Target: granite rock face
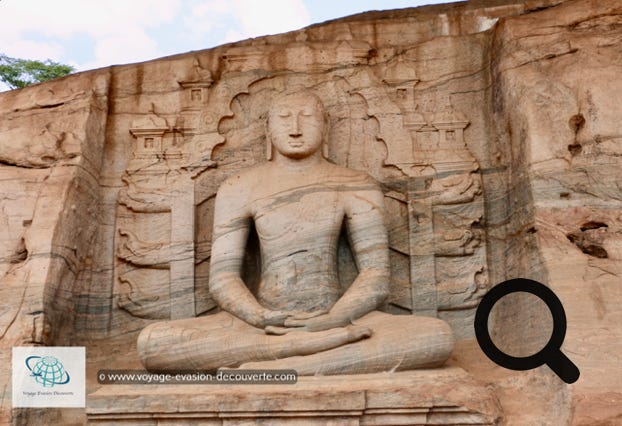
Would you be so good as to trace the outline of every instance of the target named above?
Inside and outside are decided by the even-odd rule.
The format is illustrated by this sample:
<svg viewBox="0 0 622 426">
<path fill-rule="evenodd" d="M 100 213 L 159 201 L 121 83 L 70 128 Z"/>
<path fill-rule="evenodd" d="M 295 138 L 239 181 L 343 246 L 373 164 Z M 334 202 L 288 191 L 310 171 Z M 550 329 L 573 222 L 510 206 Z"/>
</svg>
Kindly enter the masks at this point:
<svg viewBox="0 0 622 426">
<path fill-rule="evenodd" d="M 89 372 L 105 366 L 138 367 L 134 343 L 139 330 L 158 320 L 189 318 L 216 310 L 208 288 L 214 205 L 217 188 L 230 176 L 266 160 L 265 119 L 272 97 L 297 86 L 312 90 L 323 102 L 330 116 L 328 159 L 339 165 L 368 173 L 382 186 L 387 214 L 391 271 L 390 295 L 382 309 L 393 314 L 437 316 L 452 325 L 457 344 L 451 361 L 495 388 L 507 424 L 615 424 L 622 415 L 622 309 L 622 265 L 622 167 L 621 75 L 622 7 L 618 1 L 490 1 L 361 14 L 292 32 L 138 64 L 96 70 L 0 95 L 0 272 L 2 361 L 9 366 L 12 345 L 87 345 Z M 532 372 L 511 372 L 492 365 L 476 347 L 472 325 L 476 306 L 490 286 L 515 276 L 545 281 L 561 298 L 569 321 L 564 350 L 582 371 L 580 380 L 566 386 L 544 366 Z M 498 343 L 518 353 L 548 340 L 547 314 L 529 300 L 512 299 L 492 323 Z M 356 268 L 345 237 L 339 247 L 339 277 L 344 283 L 356 277 Z M 10 371 L 2 373 L 4 419 L 10 419 Z M 249 255 L 243 274 L 249 286 L 257 272 L 257 259 Z M 250 239 L 248 253 L 257 253 L 256 240 Z M 17 422 L 29 413 L 13 413 Z M 90 373 L 90 390 L 97 386 Z"/>
</svg>

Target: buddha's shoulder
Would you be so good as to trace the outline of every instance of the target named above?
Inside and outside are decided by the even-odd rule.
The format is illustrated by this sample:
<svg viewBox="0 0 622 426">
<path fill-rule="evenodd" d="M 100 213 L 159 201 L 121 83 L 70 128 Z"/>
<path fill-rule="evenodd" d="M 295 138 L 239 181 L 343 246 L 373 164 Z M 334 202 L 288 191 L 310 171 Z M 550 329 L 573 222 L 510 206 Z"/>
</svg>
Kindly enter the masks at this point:
<svg viewBox="0 0 622 426">
<path fill-rule="evenodd" d="M 252 187 L 266 175 L 267 168 L 265 164 L 260 165 L 251 167 L 240 170 L 226 178 L 221 185 L 220 188 L 234 188 L 239 190 Z"/>
<path fill-rule="evenodd" d="M 257 181 L 256 174 L 252 169 L 245 169 L 234 173 L 226 178 L 220 185 L 218 189 L 218 194 L 222 197 L 228 197 L 245 198 Z"/>
<path fill-rule="evenodd" d="M 219 192 L 252 193 L 256 187 L 264 185 L 268 182 L 279 178 L 279 171 L 275 169 L 273 164 L 266 162 L 266 163 L 238 171 L 227 178 L 221 185 Z M 337 185 L 344 189 L 349 187 L 361 189 L 364 187 L 375 188 L 378 186 L 376 181 L 366 172 L 345 167 L 331 163 L 325 162 L 321 168 L 317 170 L 317 175 L 313 180 L 317 183 L 331 186 L 331 184 Z"/>
<path fill-rule="evenodd" d="M 343 183 L 349 183 L 359 185 L 369 185 L 376 186 L 377 182 L 366 172 L 345 167 L 331 163 L 327 163 L 326 170 L 326 176 L 333 180 Z"/>
</svg>

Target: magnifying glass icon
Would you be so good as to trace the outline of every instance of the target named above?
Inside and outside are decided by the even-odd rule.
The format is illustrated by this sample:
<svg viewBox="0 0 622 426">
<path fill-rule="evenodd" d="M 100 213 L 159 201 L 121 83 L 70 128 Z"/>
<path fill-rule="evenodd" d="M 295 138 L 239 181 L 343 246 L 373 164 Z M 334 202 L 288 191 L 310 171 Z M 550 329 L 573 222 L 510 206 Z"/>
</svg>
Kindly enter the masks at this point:
<svg viewBox="0 0 622 426">
<path fill-rule="evenodd" d="M 478 343 L 483 352 L 494 362 L 503 367 L 514 370 L 528 370 L 546 364 L 565 382 L 569 384 L 576 382 L 580 374 L 579 370 L 575 364 L 561 352 L 561 346 L 564 340 L 567 327 L 565 311 L 561 302 L 552 290 L 543 284 L 533 280 L 522 278 L 518 278 L 505 281 L 492 288 L 482 299 L 476 311 L 474 327 Z M 532 355 L 524 357 L 515 357 L 507 354 L 499 349 L 493 342 L 488 330 L 488 319 L 493 307 L 502 297 L 515 292 L 524 292 L 531 293 L 545 302 L 551 312 L 553 320 L 553 331 L 550 339 L 543 349 Z"/>
</svg>

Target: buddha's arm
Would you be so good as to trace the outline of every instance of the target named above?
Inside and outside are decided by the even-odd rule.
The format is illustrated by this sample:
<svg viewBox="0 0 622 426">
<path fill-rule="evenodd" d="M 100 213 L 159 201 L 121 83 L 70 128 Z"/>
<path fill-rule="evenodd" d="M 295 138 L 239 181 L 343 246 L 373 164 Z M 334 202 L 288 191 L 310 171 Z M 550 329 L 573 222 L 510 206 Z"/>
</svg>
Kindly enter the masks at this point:
<svg viewBox="0 0 622 426">
<path fill-rule="evenodd" d="M 220 307 L 246 322 L 256 327 L 262 328 L 268 325 L 281 325 L 286 315 L 280 312 L 269 310 L 260 305 L 244 283 L 240 276 L 251 217 L 247 207 L 246 198 L 240 185 L 226 181 L 219 190 L 216 198 L 213 238 L 211 254 L 209 289 L 211 295 Z"/>
<path fill-rule="evenodd" d="M 345 293 L 326 314 L 307 319 L 294 317 L 285 321 L 285 325 L 289 327 L 302 327 L 310 331 L 317 331 L 346 325 L 368 313 L 376 309 L 388 295 L 390 272 L 388 252 L 388 237 L 384 222 L 384 202 L 382 193 L 374 183 L 368 183 L 368 188 L 362 190 L 358 189 L 346 195 L 345 203 L 348 234 L 351 246 L 359 272 L 358 276 Z"/>
<path fill-rule="evenodd" d="M 356 279 L 345 293 L 330 310 L 330 315 L 340 319 L 354 320 L 378 308 L 388 295 L 390 275 L 388 237 L 384 221 L 384 201 L 382 193 L 375 185 L 370 183 L 369 189 L 349 193 L 346 205 L 346 221 L 349 240 L 359 273 Z"/>
</svg>

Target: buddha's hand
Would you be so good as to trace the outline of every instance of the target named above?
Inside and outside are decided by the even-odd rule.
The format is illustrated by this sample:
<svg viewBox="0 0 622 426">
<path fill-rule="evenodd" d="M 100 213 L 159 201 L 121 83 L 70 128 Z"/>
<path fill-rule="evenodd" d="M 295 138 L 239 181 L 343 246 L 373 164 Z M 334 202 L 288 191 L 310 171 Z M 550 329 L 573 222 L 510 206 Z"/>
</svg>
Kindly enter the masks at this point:
<svg viewBox="0 0 622 426">
<path fill-rule="evenodd" d="M 281 324 L 271 325 L 266 325 L 265 330 L 266 334 L 277 335 L 283 335 L 293 331 L 310 331 L 302 325 L 298 325 L 288 326 L 287 324 L 290 320 L 303 321 L 313 318 L 326 315 L 328 311 L 322 310 L 318 311 L 309 312 L 297 311 L 285 311 L 287 316 Z"/>
<path fill-rule="evenodd" d="M 344 327 L 350 324 L 349 318 L 339 317 L 329 312 L 310 317 L 303 315 L 290 317 L 285 320 L 284 325 L 286 328 L 294 330 L 315 331 L 321 331 L 339 327 Z"/>
<path fill-rule="evenodd" d="M 307 312 L 297 311 L 268 310 L 267 310 L 262 313 L 262 321 L 261 325 L 264 327 L 275 326 L 284 327 L 286 320 L 291 318 L 300 319 L 306 319 L 327 313 L 324 311 Z"/>
<path fill-rule="evenodd" d="M 290 316 L 289 312 L 277 310 L 265 310 L 262 314 L 262 321 L 261 326 L 265 327 L 270 326 L 283 326 L 286 319 Z"/>
</svg>

